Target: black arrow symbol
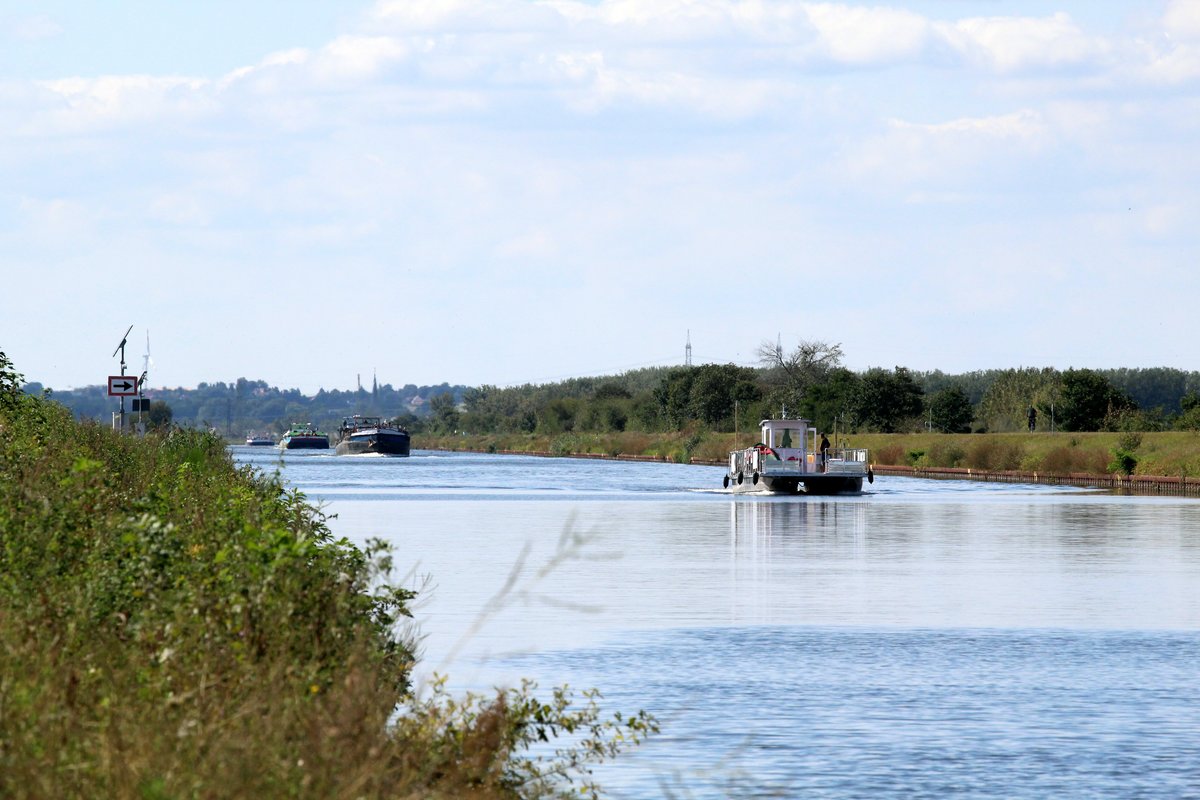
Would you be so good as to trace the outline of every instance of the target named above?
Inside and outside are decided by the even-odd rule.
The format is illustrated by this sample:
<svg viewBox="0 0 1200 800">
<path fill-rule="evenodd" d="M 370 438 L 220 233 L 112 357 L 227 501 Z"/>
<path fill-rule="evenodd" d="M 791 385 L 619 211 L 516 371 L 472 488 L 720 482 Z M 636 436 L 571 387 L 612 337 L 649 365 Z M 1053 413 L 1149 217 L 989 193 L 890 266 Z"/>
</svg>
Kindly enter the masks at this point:
<svg viewBox="0 0 1200 800">
<path fill-rule="evenodd" d="M 119 383 L 115 383 L 112 385 L 116 388 L 127 390 L 133 387 L 128 381 L 126 381 Z"/>
</svg>

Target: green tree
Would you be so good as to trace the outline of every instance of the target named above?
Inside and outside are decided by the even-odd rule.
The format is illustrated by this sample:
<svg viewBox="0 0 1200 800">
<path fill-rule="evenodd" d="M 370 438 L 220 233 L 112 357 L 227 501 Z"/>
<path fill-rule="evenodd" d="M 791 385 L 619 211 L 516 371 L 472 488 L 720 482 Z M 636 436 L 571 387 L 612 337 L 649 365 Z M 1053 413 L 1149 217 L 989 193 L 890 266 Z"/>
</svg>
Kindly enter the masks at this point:
<svg viewBox="0 0 1200 800">
<path fill-rule="evenodd" d="M 162 430 L 167 428 L 171 425 L 173 414 L 171 407 L 165 401 L 159 400 L 155 400 L 150 403 L 147 416 L 147 420 L 149 428 L 155 430 Z"/>
<path fill-rule="evenodd" d="M 433 396 L 430 400 L 431 416 L 431 426 L 435 432 L 445 434 L 454 432 L 459 429 L 460 415 L 451 393 L 447 392 Z"/>
<path fill-rule="evenodd" d="M 999 371 L 995 373 L 979 404 L 977 418 L 986 430 L 998 432 L 1025 430 L 1028 424 L 1028 411 L 1031 405 L 1037 409 L 1039 417 L 1039 426 L 1044 426 L 1043 421 L 1056 417 L 1061 383 L 1061 377 L 1057 370 L 1050 368 L 1018 368 Z"/>
<path fill-rule="evenodd" d="M 861 376 L 858 393 L 854 406 L 854 416 L 859 425 L 867 429 L 886 433 L 897 432 L 906 422 L 918 418 L 923 409 L 923 392 L 912 378 L 907 369 L 899 366 L 892 372 L 879 368 L 871 368 Z"/>
<path fill-rule="evenodd" d="M 856 374 L 847 369 L 840 367 L 831 371 L 822 382 L 813 384 L 806 393 L 799 407 L 801 415 L 810 420 L 821 430 L 828 431 L 851 428 L 855 425 L 854 414 L 858 395 L 861 389 L 861 380 Z"/>
<path fill-rule="evenodd" d="M 701 366 L 676 368 L 665 376 L 653 394 L 662 415 L 674 430 L 681 430 L 691 421 L 696 420 L 711 426 L 731 426 L 736 405 L 744 407 L 760 400 L 762 392 L 756 383 L 757 373 L 753 369 L 730 364 L 706 364 Z"/>
<path fill-rule="evenodd" d="M 690 412 L 693 417 L 713 426 L 732 422 L 735 405 L 745 406 L 760 399 L 761 391 L 755 382 L 757 375 L 753 369 L 727 364 L 723 365 L 707 364 L 699 367 L 691 386 L 689 405 Z"/>
<path fill-rule="evenodd" d="M 537 431 L 546 434 L 555 434 L 574 431 L 576 424 L 576 419 L 579 408 L 579 400 L 575 398 L 557 398 L 547 402 L 537 413 Z"/>
<path fill-rule="evenodd" d="M 659 413 L 671 429 L 676 430 L 683 429 L 690 417 L 691 386 L 696 374 L 696 369 L 691 367 L 674 368 L 664 376 L 659 386 L 654 390 L 653 394 Z"/>
<path fill-rule="evenodd" d="M 815 386 L 825 382 L 833 371 L 840 367 L 843 354 L 840 344 L 801 340 L 793 350 L 785 353 L 780 345 L 764 342 L 758 347 L 757 356 L 765 372 L 765 380 L 776 389 L 770 399 L 775 402 L 797 409 L 801 407 L 808 392 Z"/>
<path fill-rule="evenodd" d="M 1139 409 L 1149 410 L 1160 409 L 1165 413 L 1174 413 L 1181 410 L 1181 399 L 1185 395 L 1188 373 L 1174 368 L 1154 367 L 1155 368 L 1120 369 L 1106 370 L 1101 373 L 1108 379 L 1111 384 L 1134 401 Z"/>
<path fill-rule="evenodd" d="M 974 417 L 974 409 L 966 392 L 959 385 L 952 385 L 937 392 L 929 400 L 930 419 L 934 430 L 950 433 L 961 433 L 970 432 L 972 421 Z"/>
<path fill-rule="evenodd" d="M 1183 396 L 1181 403 L 1182 413 L 1174 420 L 1173 427 L 1179 430 L 1200 430 L 1200 393 L 1190 392 Z"/>
<path fill-rule="evenodd" d="M 1136 409 L 1136 404 L 1126 395 L 1115 387 L 1100 373 L 1090 369 L 1068 369 L 1062 376 L 1062 389 L 1056 417 L 1064 431 L 1097 431 L 1104 427 L 1106 419 L 1123 411 Z"/>
</svg>

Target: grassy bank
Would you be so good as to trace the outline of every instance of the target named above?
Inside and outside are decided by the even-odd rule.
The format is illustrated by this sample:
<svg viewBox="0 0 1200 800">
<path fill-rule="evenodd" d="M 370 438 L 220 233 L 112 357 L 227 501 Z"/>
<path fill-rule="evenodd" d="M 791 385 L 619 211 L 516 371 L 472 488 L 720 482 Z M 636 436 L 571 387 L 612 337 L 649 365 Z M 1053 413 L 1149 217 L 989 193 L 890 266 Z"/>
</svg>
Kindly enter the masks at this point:
<svg viewBox="0 0 1200 800">
<path fill-rule="evenodd" d="M 435 688 L 417 695 L 409 684 L 414 650 L 396 630 L 413 594 L 387 584 L 390 555 L 334 539 L 321 512 L 277 480 L 234 465 L 219 438 L 182 429 L 138 439 L 74 420 L 65 408 L 19 392 L 20 378 L 0 352 L 0 789 L 0 796 L 16 798 L 365 797 L 526 797 L 595 795 L 586 767 L 639 740 L 656 726 L 646 715 L 604 717 L 590 693 L 577 702 L 564 688 L 547 695 L 527 686 L 484 697 L 453 698 Z M 572 741 L 544 760 L 532 755 L 531 745 L 568 733 Z"/>
<path fill-rule="evenodd" d="M 1200 477 L 1200 432 L 1110 433 L 1063 433 L 1035 432 L 992 434 L 854 434 L 844 438 L 849 445 L 870 448 L 873 463 L 889 465 L 1102 474 L 1128 469 L 1133 475 Z M 457 450 L 539 452 L 560 455 L 574 454 L 649 457 L 684 463 L 695 461 L 723 464 L 730 449 L 751 445 L 757 440 L 750 434 L 735 435 L 697 430 L 662 434 L 622 433 L 562 434 L 554 437 L 523 434 L 433 437 L 423 435 L 413 442 L 417 448 Z"/>
</svg>

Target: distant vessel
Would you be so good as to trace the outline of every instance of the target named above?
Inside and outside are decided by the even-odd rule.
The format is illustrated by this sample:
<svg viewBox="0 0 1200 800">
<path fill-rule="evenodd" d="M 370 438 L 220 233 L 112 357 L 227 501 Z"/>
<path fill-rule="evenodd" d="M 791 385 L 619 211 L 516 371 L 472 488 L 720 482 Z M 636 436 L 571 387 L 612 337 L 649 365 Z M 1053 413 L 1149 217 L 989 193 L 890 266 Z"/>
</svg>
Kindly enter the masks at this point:
<svg viewBox="0 0 1200 800">
<path fill-rule="evenodd" d="M 368 454 L 372 453 L 397 456 L 410 456 L 410 437 L 408 432 L 399 426 L 383 421 L 381 417 L 355 415 L 343 419 L 339 432 L 339 440 L 334 451 L 339 455 Z"/>
<path fill-rule="evenodd" d="M 274 437 L 264 434 L 249 433 L 246 438 L 245 444 L 249 446 L 274 446 L 275 442 Z"/>
<path fill-rule="evenodd" d="M 329 449 L 329 438 L 327 434 L 319 431 L 310 423 L 295 423 L 291 428 L 282 438 L 279 445 L 281 449 Z"/>
<path fill-rule="evenodd" d="M 830 494 L 861 491 L 863 479 L 873 483 L 874 474 L 869 466 L 867 449 L 842 448 L 820 447 L 817 443 L 817 430 L 805 419 L 775 419 L 761 421 L 761 441 L 750 447 L 730 452 L 727 473 L 723 480 L 724 486 L 736 492 L 754 492 L 778 494 Z"/>
</svg>

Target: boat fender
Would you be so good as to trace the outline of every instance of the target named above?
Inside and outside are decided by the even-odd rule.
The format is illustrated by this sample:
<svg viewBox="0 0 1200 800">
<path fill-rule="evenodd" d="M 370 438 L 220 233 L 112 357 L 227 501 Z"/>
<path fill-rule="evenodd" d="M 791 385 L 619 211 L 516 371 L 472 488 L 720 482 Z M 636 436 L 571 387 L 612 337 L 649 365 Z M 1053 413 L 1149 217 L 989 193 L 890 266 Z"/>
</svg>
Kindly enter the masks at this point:
<svg viewBox="0 0 1200 800">
<path fill-rule="evenodd" d="M 743 482 L 743 478 L 744 479 L 743 473 L 739 471 L 738 475 L 737 476 L 737 482 L 740 486 Z"/>
<path fill-rule="evenodd" d="M 873 471 L 869 467 L 867 474 L 868 483 L 873 484 L 874 476 Z"/>
<path fill-rule="evenodd" d="M 728 488 L 730 483 L 730 477 L 727 473 L 723 479 L 723 488 Z"/>
<path fill-rule="evenodd" d="M 759 475 L 756 471 L 753 475 L 752 480 L 753 485 L 757 485 L 759 481 Z"/>
</svg>

